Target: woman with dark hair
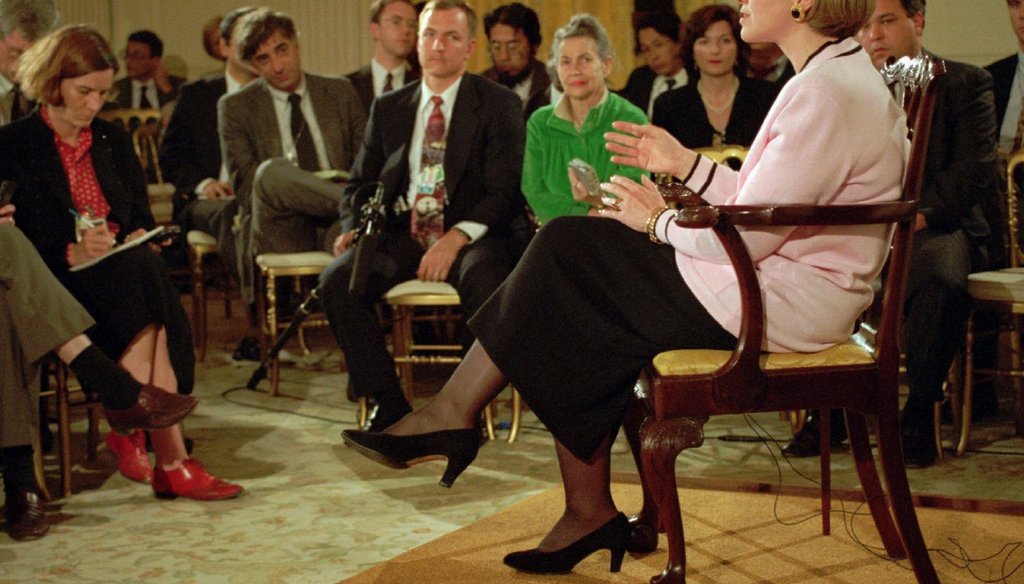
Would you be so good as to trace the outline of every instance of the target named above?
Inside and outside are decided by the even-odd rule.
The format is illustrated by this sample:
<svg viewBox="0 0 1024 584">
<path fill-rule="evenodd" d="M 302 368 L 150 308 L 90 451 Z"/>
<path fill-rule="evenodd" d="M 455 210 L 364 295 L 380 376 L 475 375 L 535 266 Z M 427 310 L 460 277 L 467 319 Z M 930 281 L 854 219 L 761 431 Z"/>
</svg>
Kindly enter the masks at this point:
<svg viewBox="0 0 1024 584">
<path fill-rule="evenodd" d="M 162 259 L 146 245 L 134 247 L 87 267 L 83 265 L 138 237 L 154 226 L 142 170 L 126 135 L 117 126 L 95 118 L 109 95 L 118 63 L 106 40 L 92 28 L 80 25 L 63 27 L 41 40 L 22 56 L 19 74 L 24 92 L 41 105 L 28 117 L 0 129 L 0 179 L 17 183 L 14 202 L 18 209 L 18 223 L 56 277 L 88 311 L 97 323 L 88 333 L 105 354 L 117 356 L 121 366 L 142 383 L 152 384 L 173 393 L 191 393 L 194 379 L 194 361 L 189 323 Z M 142 431 L 129 435 L 111 432 L 107 446 L 118 456 L 121 473 L 135 480 L 152 483 L 156 497 L 185 497 L 204 501 L 237 496 L 243 488 L 215 478 L 186 453 L 179 424 L 149 432 L 156 456 L 156 469 L 149 464 Z"/>
<path fill-rule="evenodd" d="M 702 148 L 728 144 L 749 147 L 776 97 L 778 88 L 775 84 L 746 77 L 750 49 L 740 36 L 739 13 L 729 5 L 707 5 L 694 11 L 685 23 L 683 56 L 690 79 L 690 85 L 663 94 L 654 104 L 652 123 L 665 129 L 687 148 Z"/>
<path fill-rule="evenodd" d="M 630 75 L 626 85 L 619 93 L 639 108 L 650 118 L 656 98 L 671 89 L 681 87 L 687 84 L 688 76 L 684 66 L 681 21 L 678 15 L 673 12 L 654 12 L 644 14 L 637 22 L 635 37 L 635 52 L 645 58 L 646 64 L 633 70 Z"/>
</svg>

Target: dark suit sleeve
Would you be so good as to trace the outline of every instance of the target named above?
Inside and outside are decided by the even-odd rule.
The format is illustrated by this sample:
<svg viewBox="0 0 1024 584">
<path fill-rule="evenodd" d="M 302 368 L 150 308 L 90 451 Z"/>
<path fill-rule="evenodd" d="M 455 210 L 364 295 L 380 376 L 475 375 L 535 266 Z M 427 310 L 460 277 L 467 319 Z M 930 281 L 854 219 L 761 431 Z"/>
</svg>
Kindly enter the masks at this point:
<svg viewBox="0 0 1024 584">
<path fill-rule="evenodd" d="M 351 177 L 346 186 L 339 206 L 342 233 L 358 228 L 360 206 L 373 194 L 368 185 L 378 180 L 381 174 L 388 157 L 384 145 L 383 132 L 385 124 L 380 118 L 379 101 L 374 101 L 370 111 L 370 120 L 366 126 L 362 141 L 351 170 Z"/>
<path fill-rule="evenodd" d="M 163 139 L 160 155 L 160 164 L 166 181 L 172 183 L 178 192 L 191 195 L 202 180 L 212 177 L 203 176 L 200 165 L 195 158 L 198 153 L 198 146 L 194 141 L 188 126 L 188 120 L 180 115 L 172 115 Z M 198 89 L 192 85 L 183 86 L 175 112 L 186 114 L 201 106 Z"/>
<path fill-rule="evenodd" d="M 458 219 L 476 222 L 486 225 L 491 229 L 507 230 L 512 219 L 523 212 L 525 204 L 520 188 L 525 146 L 525 125 L 521 111 L 521 103 L 517 95 L 506 89 L 489 92 L 486 105 L 487 117 L 479 126 L 480 138 L 469 145 L 480 157 L 471 156 L 467 174 L 480 172 L 482 176 L 481 184 L 482 192 L 477 203 Z M 463 145 L 453 145 L 449 147 L 460 147 Z M 479 166 L 473 165 L 479 159 Z"/>
<path fill-rule="evenodd" d="M 948 232 L 958 229 L 973 207 L 997 192 L 996 177 L 993 171 L 996 158 L 996 143 L 998 132 L 996 128 L 991 75 L 980 69 L 968 66 L 962 75 L 943 77 L 944 107 L 935 114 L 943 116 L 933 123 L 943 124 L 946 131 L 942 134 L 934 133 L 928 152 L 929 167 L 935 169 L 928 178 L 922 194 L 920 212 L 927 218 L 928 227 Z M 941 139 L 944 134 L 945 144 L 936 143 L 935 137 Z"/>
</svg>

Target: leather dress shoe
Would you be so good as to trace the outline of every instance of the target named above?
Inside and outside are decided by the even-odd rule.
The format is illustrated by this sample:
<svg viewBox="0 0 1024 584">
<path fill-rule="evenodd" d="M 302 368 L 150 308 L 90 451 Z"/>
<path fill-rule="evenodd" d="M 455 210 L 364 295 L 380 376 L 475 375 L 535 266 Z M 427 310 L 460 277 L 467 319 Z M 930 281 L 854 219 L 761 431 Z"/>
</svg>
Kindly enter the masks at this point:
<svg viewBox="0 0 1024 584">
<path fill-rule="evenodd" d="M 151 465 L 145 448 L 146 436 L 142 430 L 138 430 L 128 435 L 113 431 L 109 433 L 107 439 L 107 448 L 118 458 L 118 468 L 121 475 L 136 482 L 150 483 L 153 478 L 153 469 Z"/>
<path fill-rule="evenodd" d="M 908 423 L 904 421 L 901 427 L 902 444 L 905 466 L 911 468 L 926 468 L 935 464 L 938 456 L 933 429 L 931 423 Z"/>
<path fill-rule="evenodd" d="M 5 511 L 7 532 L 9 536 L 16 541 L 27 541 L 41 538 L 48 532 L 49 526 L 46 519 L 43 505 L 38 494 L 32 491 L 20 491 L 14 494 L 8 494 L 6 500 L 6 507 Z"/>
<path fill-rule="evenodd" d="M 228 499 L 239 496 L 244 490 L 242 486 L 221 480 L 206 471 L 202 463 L 194 458 L 189 458 L 184 460 L 179 468 L 172 470 L 165 470 L 158 466 L 155 470 L 153 480 L 154 495 L 158 498 L 165 499 L 171 499 L 182 497 L 202 501 L 208 501 Z"/>
<path fill-rule="evenodd" d="M 115 429 L 124 431 L 136 428 L 149 429 L 158 429 L 174 425 L 191 413 L 197 405 L 198 400 L 191 396 L 168 392 L 147 383 L 142 388 L 136 403 L 132 407 L 123 409 L 104 409 L 105 415 L 111 427 Z"/>
<path fill-rule="evenodd" d="M 250 336 L 245 336 L 240 342 L 238 346 L 232 353 L 232 359 L 235 361 L 254 361 L 259 362 L 261 359 L 260 342 L 256 337 Z"/>
<path fill-rule="evenodd" d="M 800 458 L 816 456 L 820 456 L 820 432 L 819 413 L 815 412 L 809 416 L 801 429 L 782 449 L 782 453 L 788 458 Z M 840 410 L 833 410 L 830 419 L 830 445 L 833 450 L 837 450 L 846 438 L 846 432 L 845 421 Z"/>
</svg>

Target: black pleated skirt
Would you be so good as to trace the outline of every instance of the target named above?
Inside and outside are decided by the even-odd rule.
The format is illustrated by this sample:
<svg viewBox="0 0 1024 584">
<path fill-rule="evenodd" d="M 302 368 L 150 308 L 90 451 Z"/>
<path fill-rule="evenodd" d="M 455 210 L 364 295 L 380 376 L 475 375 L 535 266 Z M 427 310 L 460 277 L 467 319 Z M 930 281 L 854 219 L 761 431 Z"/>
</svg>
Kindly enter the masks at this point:
<svg viewBox="0 0 1024 584">
<path fill-rule="evenodd" d="M 190 324 L 186 313 L 181 304 L 178 291 L 171 280 L 166 265 L 161 257 L 143 245 L 109 257 L 100 263 L 79 272 L 69 272 L 64 283 L 95 320 L 97 324 L 86 332 L 96 345 L 114 360 L 118 360 L 142 330 L 153 323 L 166 327 L 169 355 L 178 383 L 178 393 L 188 394 L 193 390 L 195 365 Z"/>
<path fill-rule="evenodd" d="M 525 401 L 560 443 L 581 459 L 589 459 L 603 439 L 618 428 L 642 366 L 661 351 L 686 348 L 732 349 L 737 338 L 721 327 L 694 296 L 677 270 L 673 247 L 651 243 L 647 236 L 610 219 L 587 217 L 561 217 L 550 222 L 540 229 L 515 270 L 468 323 L 499 369 L 510 379 Z"/>
</svg>

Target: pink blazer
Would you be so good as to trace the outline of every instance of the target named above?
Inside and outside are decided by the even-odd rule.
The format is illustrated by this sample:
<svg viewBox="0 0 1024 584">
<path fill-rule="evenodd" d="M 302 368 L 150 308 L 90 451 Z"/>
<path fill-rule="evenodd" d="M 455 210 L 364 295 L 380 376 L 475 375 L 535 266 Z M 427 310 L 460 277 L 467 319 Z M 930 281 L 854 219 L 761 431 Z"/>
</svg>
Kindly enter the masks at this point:
<svg viewBox="0 0 1024 584">
<path fill-rule="evenodd" d="M 686 184 L 714 204 L 849 204 L 881 202 L 898 198 L 909 149 L 905 119 L 869 59 L 856 42 L 848 38 L 821 51 L 782 89 L 751 147 L 739 173 L 723 166 L 712 172 L 713 163 L 702 156 Z M 745 229 L 741 234 L 758 267 L 766 314 L 766 351 L 815 352 L 847 339 L 856 320 L 872 300 L 872 283 L 878 276 L 887 253 L 892 229 L 886 226 Z M 656 228 L 675 249 L 679 272 L 701 302 L 724 328 L 735 334 L 739 332 L 740 302 L 735 276 L 721 245 L 711 229 L 684 229 L 671 222 L 672 214 L 664 214 Z"/>
</svg>

